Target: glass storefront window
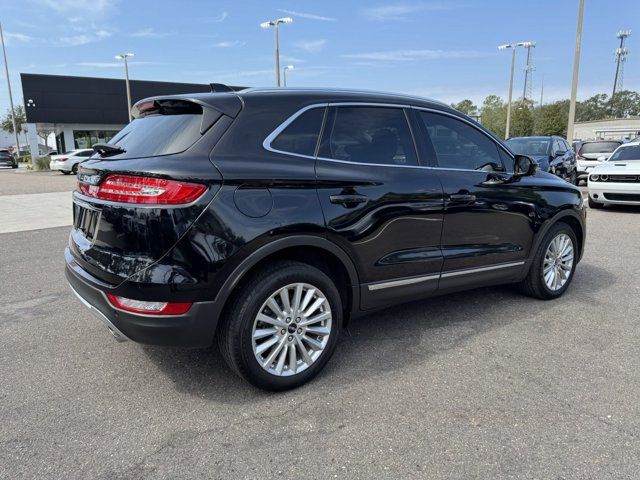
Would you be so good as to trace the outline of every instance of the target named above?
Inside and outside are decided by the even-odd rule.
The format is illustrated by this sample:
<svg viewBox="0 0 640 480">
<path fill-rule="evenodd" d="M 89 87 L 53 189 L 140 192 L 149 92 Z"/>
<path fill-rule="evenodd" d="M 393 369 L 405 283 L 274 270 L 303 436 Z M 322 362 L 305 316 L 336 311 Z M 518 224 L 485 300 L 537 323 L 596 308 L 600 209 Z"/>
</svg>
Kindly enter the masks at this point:
<svg viewBox="0 0 640 480">
<path fill-rule="evenodd" d="M 93 145 L 97 143 L 107 143 L 119 132 L 114 130 L 73 130 L 74 142 L 75 149 L 85 149 L 92 148 Z"/>
</svg>

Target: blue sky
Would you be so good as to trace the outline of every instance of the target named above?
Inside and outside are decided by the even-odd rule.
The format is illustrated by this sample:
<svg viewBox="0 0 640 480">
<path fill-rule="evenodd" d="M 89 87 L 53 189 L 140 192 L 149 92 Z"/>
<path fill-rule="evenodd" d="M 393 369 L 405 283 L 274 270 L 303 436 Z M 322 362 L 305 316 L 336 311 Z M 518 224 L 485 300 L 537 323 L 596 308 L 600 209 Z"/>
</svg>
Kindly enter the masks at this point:
<svg viewBox="0 0 640 480">
<path fill-rule="evenodd" d="M 289 73 L 289 86 L 329 86 L 373 89 L 417 94 L 451 102 L 467 98 L 480 102 L 487 94 L 507 95 L 510 52 L 496 50 L 498 44 L 532 39 L 538 43 L 534 52 L 533 97 L 539 100 L 541 80 L 544 76 L 545 101 L 569 96 L 578 0 L 505 1 L 501 0 L 351 2 L 332 0 L 195 1 L 143 0 L 1 0 L 0 17 L 5 33 L 15 101 L 22 102 L 18 72 L 107 77 L 122 77 L 124 68 L 113 58 L 114 53 L 135 51 L 130 67 L 130 78 L 204 83 L 215 82 L 253 86 L 273 86 L 273 31 L 259 28 L 262 21 L 289 15 L 295 22 L 281 27 L 282 64 L 294 64 L 295 70 Z M 614 73 L 615 33 L 621 29 L 636 29 L 627 44 L 631 52 L 625 68 L 625 88 L 640 90 L 640 0 L 586 0 L 579 96 L 584 98 L 598 92 L 610 92 Z M 522 92 L 524 51 L 520 49 L 514 91 Z M 0 89 L 0 112 L 8 109 L 8 99 L 3 74 Z"/>
</svg>

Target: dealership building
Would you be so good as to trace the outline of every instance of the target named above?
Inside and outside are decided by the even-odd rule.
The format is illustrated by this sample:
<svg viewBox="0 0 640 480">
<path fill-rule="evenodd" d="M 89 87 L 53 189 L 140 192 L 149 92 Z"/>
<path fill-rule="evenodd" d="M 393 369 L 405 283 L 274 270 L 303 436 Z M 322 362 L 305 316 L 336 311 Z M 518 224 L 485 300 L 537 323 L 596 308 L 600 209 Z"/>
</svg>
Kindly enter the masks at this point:
<svg viewBox="0 0 640 480">
<path fill-rule="evenodd" d="M 599 120 L 575 123 L 574 128 L 574 138 L 584 140 L 591 139 L 614 140 L 632 140 L 640 135 L 640 117 L 630 117 L 628 118 Z"/>
<path fill-rule="evenodd" d="M 108 141 L 128 123 L 126 85 L 124 80 L 104 78 L 30 74 L 21 73 L 21 79 L 27 123 L 28 141 L 31 152 L 39 152 L 37 132 L 48 131 L 54 132 L 57 152 L 61 152 L 74 149 L 89 148 L 94 144 Z M 207 84 L 178 83 L 130 80 L 132 104 L 141 99 L 153 96 L 186 93 L 208 92 L 212 88 Z"/>
</svg>

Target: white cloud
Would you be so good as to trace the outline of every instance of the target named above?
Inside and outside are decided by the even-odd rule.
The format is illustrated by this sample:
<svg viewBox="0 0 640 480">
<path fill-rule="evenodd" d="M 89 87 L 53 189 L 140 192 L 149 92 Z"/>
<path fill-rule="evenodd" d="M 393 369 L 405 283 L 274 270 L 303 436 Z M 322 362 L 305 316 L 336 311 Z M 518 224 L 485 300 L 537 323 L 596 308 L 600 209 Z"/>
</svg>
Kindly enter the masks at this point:
<svg viewBox="0 0 640 480">
<path fill-rule="evenodd" d="M 130 33 L 129 36 L 137 38 L 158 38 L 165 37 L 170 34 L 166 32 L 157 32 L 151 28 L 145 28 L 135 32 Z"/>
<path fill-rule="evenodd" d="M 232 41 L 221 41 L 214 44 L 213 46 L 217 48 L 226 48 L 237 47 L 245 45 L 245 42 L 243 42 L 238 40 L 234 40 Z"/>
<path fill-rule="evenodd" d="M 294 47 L 300 50 L 303 50 L 307 52 L 313 53 L 321 51 L 325 46 L 328 40 L 324 39 L 318 39 L 320 40 L 304 41 L 299 41 L 294 43 Z"/>
<path fill-rule="evenodd" d="M 222 22 L 228 17 L 228 13 L 225 11 L 222 12 L 216 16 L 209 19 L 212 22 L 217 23 Z"/>
<path fill-rule="evenodd" d="M 360 53 L 343 55 L 343 57 L 348 58 L 372 61 L 390 61 L 394 62 L 401 61 L 433 60 L 446 59 L 480 58 L 489 55 L 481 52 L 468 50 L 442 50 L 420 49 L 406 49 L 402 50 L 382 51 Z"/>
<path fill-rule="evenodd" d="M 32 2 L 42 6 L 50 8 L 55 11 L 62 14 L 67 13 L 73 13 L 75 17 L 81 18 L 84 17 L 98 17 L 102 16 L 109 11 L 113 9 L 118 0 L 31 0 Z"/>
<path fill-rule="evenodd" d="M 282 54 L 280 56 L 281 61 L 287 63 L 304 63 L 307 61 L 298 57 Z"/>
<path fill-rule="evenodd" d="M 10 44 L 14 42 L 26 43 L 31 42 L 34 38 L 28 35 L 20 33 L 5 32 L 4 35 L 7 44 Z"/>
<path fill-rule="evenodd" d="M 107 38 L 111 36 L 111 33 L 105 30 L 99 30 L 95 32 L 96 37 L 101 38 Z"/>
<path fill-rule="evenodd" d="M 364 14 L 368 19 L 376 21 L 403 20 L 407 20 L 411 18 L 411 14 L 423 11 L 442 11 L 451 9 L 453 6 L 447 3 L 432 3 L 426 4 L 404 4 L 386 5 L 368 8 L 363 11 Z"/>
<path fill-rule="evenodd" d="M 62 37 L 59 40 L 60 44 L 64 46 L 76 46 L 85 45 L 94 41 L 95 41 L 95 37 L 90 36 L 85 34 L 80 34 L 82 35 L 77 35 Z"/>
<path fill-rule="evenodd" d="M 331 17 L 323 16 L 310 13 L 296 11 L 285 9 L 278 9 L 278 11 L 297 17 L 314 20 L 323 21 L 334 22 L 338 19 Z"/>
</svg>

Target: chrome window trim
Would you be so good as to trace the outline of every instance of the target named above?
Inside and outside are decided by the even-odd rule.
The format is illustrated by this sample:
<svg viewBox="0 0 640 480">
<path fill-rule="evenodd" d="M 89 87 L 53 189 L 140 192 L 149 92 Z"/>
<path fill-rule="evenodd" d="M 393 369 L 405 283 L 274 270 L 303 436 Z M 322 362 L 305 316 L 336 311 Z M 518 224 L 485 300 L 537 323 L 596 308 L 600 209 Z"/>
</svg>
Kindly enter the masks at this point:
<svg viewBox="0 0 640 480">
<path fill-rule="evenodd" d="M 321 103 L 309 105 L 297 111 L 276 128 L 273 132 L 266 137 L 262 144 L 264 149 L 271 152 L 278 153 L 316 160 L 316 157 L 302 154 L 284 151 L 273 148 L 271 144 L 291 123 L 304 113 L 310 110 L 320 108 L 327 108 L 328 103 Z M 321 134 L 322 128 L 322 124 L 319 134 Z"/>
<path fill-rule="evenodd" d="M 479 273 L 506 268 L 510 268 L 524 265 L 527 261 L 518 261 L 489 265 L 481 267 L 457 270 L 424 276 L 399 279 L 375 283 L 367 285 L 368 291 L 374 291 L 401 286 L 424 282 L 432 280 L 440 279 L 463 275 Z"/>
<path fill-rule="evenodd" d="M 290 116 L 271 133 L 265 139 L 262 144 L 264 149 L 271 152 L 295 156 L 303 158 L 358 165 L 384 167 L 407 168 L 414 168 L 434 170 L 456 171 L 467 172 L 485 172 L 480 170 L 416 165 L 381 164 L 373 163 L 366 163 L 335 159 L 317 156 L 311 156 L 279 150 L 272 147 L 271 142 L 298 117 L 307 111 L 316 108 L 326 108 L 336 106 L 356 106 L 411 109 L 445 115 L 463 122 L 474 128 L 503 150 L 512 160 L 515 160 L 513 154 L 503 145 L 473 122 L 463 118 L 455 114 L 434 108 L 424 107 L 404 104 L 350 101 L 348 102 L 324 102 L 305 106 Z M 409 120 L 405 114 L 413 139 L 417 154 L 417 145 L 415 145 L 415 136 Z"/>
</svg>

